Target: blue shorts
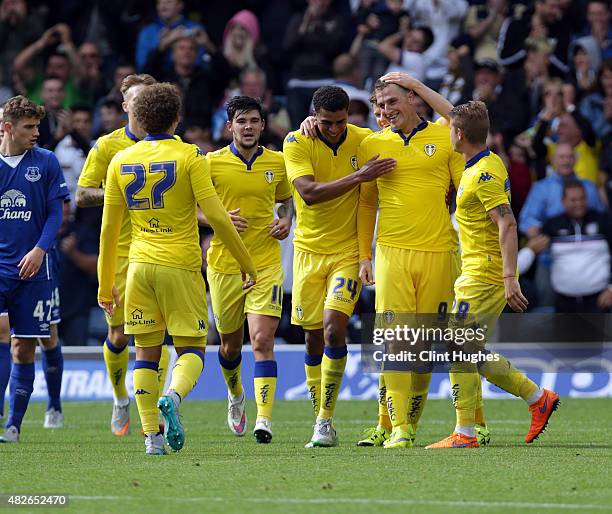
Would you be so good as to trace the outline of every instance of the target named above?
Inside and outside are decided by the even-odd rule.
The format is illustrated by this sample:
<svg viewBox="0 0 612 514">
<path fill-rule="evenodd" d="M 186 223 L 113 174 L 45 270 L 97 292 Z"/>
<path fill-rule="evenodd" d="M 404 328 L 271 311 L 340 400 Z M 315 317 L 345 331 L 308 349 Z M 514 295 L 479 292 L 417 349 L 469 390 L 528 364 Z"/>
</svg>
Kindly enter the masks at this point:
<svg viewBox="0 0 612 514">
<path fill-rule="evenodd" d="M 27 338 L 42 337 L 46 338 L 50 336 L 49 328 L 51 323 L 54 303 L 52 282 L 48 280 L 38 281 L 26 281 L 0 277 L 0 312 L 6 311 L 8 313 L 13 337 L 20 337 Z"/>
</svg>

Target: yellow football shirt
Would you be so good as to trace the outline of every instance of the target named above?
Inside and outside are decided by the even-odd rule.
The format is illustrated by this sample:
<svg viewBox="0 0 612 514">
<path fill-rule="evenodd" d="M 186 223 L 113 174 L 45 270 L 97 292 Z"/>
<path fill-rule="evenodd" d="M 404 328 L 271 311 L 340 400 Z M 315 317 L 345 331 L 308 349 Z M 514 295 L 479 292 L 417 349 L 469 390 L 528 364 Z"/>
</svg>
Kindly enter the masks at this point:
<svg viewBox="0 0 612 514">
<path fill-rule="evenodd" d="M 357 251 L 356 229 L 356 216 L 359 197 L 359 188 L 354 189 L 335 199 L 308 206 L 295 189 L 293 193 L 296 210 L 296 225 L 294 233 L 294 247 L 302 251 L 319 254 L 333 254 Z M 297 131 L 291 133 L 284 139 L 283 152 L 288 178 L 291 185 L 298 177 L 313 175 L 316 182 L 332 182 L 358 170 L 357 149 L 362 140 L 373 132 L 369 129 L 348 125 L 344 136 L 337 145 L 331 145 L 320 137 L 312 139 L 302 135 Z"/>
<path fill-rule="evenodd" d="M 446 197 L 451 181 L 458 188 L 464 164 L 462 156 L 454 151 L 450 142 L 450 128 L 423 120 L 409 135 L 387 128 L 364 139 L 359 148 L 358 161 L 361 165 L 378 153 L 381 158 L 394 158 L 397 162 L 396 169 L 372 182 L 361 184 L 359 201 L 371 212 L 376 208 L 377 201 L 380 210 L 378 220 L 377 243 L 392 247 L 433 252 L 449 251 L 456 247 L 457 236 L 453 228 L 446 202 Z M 371 255 L 370 243 L 362 242 L 360 252 L 362 258 Z"/>
<path fill-rule="evenodd" d="M 499 231 L 497 225 L 489 216 L 489 211 L 502 204 L 510 204 L 510 182 L 508 173 L 501 159 L 488 149 L 475 156 L 466 163 L 465 168 L 457 194 L 457 203 L 456 218 L 459 225 L 462 254 L 462 275 L 472 276 L 485 283 L 503 285 L 503 264 L 499 239 Z"/>
<path fill-rule="evenodd" d="M 137 143 L 139 140 L 129 129 L 127 125 L 99 138 L 94 146 L 90 151 L 78 180 L 78 185 L 82 187 L 90 187 L 95 188 L 104 187 L 107 177 L 107 172 L 109 164 L 114 156 L 120 151 Z M 131 238 L 131 226 L 129 214 L 126 210 L 123 217 L 117 250 L 117 255 L 123 257 L 128 257 Z"/>
<path fill-rule="evenodd" d="M 257 269 L 280 264 L 280 242 L 269 234 L 269 226 L 274 219 L 274 209 L 275 203 L 291 197 L 291 191 L 286 175 L 283 154 L 260 147 L 250 162 L 246 161 L 233 144 L 207 155 L 212 182 L 224 206 L 229 211 L 240 207 L 239 215 L 247 219 L 249 228 L 240 234 L 244 243 L 252 257 Z M 215 235 L 208 250 L 207 263 L 212 270 L 221 273 L 235 274 L 241 271 L 239 265 L 219 238 Z"/>
<path fill-rule="evenodd" d="M 216 195 L 210 176 L 209 163 L 196 145 L 187 144 L 165 134 L 156 136 L 148 136 L 142 141 L 118 153 L 111 161 L 104 201 L 110 205 L 126 204 L 132 227 L 132 239 L 129 255 L 130 262 L 143 262 L 196 271 L 201 269 L 202 260 L 197 226 L 196 203 Z"/>
</svg>

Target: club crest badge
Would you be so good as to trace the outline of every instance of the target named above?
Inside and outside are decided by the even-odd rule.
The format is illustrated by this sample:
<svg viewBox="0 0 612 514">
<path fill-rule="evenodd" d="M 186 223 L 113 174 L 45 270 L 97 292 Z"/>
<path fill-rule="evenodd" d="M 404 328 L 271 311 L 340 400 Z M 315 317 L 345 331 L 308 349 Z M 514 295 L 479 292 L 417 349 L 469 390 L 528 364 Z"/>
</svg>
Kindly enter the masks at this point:
<svg viewBox="0 0 612 514">
<path fill-rule="evenodd" d="M 424 150 L 427 156 L 428 155 L 429 157 L 433 156 L 436 151 L 436 146 L 433 144 L 427 144 L 424 146 Z"/>
<path fill-rule="evenodd" d="M 264 174 L 265 180 L 270 184 L 272 183 L 274 179 L 274 175 L 273 171 L 269 170 L 268 170 L 264 172 Z"/>
<path fill-rule="evenodd" d="M 28 167 L 25 173 L 25 177 L 28 181 L 32 182 L 36 182 L 41 179 L 41 174 L 39 168 L 37 167 Z"/>
<path fill-rule="evenodd" d="M 352 156 L 350 161 L 351 163 L 351 165 L 356 172 L 359 169 L 357 156 L 353 155 L 355 156 Z"/>
</svg>

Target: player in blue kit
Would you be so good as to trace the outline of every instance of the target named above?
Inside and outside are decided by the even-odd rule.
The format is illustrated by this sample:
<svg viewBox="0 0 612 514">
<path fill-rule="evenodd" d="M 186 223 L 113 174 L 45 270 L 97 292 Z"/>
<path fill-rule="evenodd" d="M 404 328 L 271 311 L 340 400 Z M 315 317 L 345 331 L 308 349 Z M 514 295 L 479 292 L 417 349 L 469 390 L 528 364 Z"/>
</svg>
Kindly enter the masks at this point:
<svg viewBox="0 0 612 514">
<path fill-rule="evenodd" d="M 44 109 L 21 95 L 10 99 L 5 103 L 2 124 L 4 136 L 0 145 L 0 311 L 7 310 L 12 326 L 12 342 L 13 364 L 10 377 L 10 396 L 8 418 L 4 435 L 0 437 L 0 442 L 18 442 L 21 425 L 33 389 L 35 348 L 39 337 L 45 350 L 51 349 L 50 329 L 54 305 L 51 263 L 47 253 L 54 241 L 62 221 L 63 201 L 68 192 L 59 163 L 52 152 L 35 147 L 40 121 L 44 116 Z"/>
</svg>

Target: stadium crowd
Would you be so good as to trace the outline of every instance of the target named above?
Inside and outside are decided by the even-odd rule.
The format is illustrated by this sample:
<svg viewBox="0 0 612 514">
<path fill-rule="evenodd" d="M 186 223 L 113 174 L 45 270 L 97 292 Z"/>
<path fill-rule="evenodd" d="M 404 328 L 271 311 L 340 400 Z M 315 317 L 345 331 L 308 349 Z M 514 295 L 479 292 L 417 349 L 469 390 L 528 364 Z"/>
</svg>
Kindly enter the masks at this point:
<svg viewBox="0 0 612 514">
<path fill-rule="evenodd" d="M 78 209 L 74 200 L 78 178 L 88 153 L 98 137 L 125 125 L 120 84 L 129 73 L 149 73 L 158 80 L 177 83 L 183 95 L 183 115 L 177 133 L 206 152 L 226 146 L 232 140 L 226 129 L 225 102 L 237 93 L 262 98 L 268 123 L 261 144 L 280 151 L 284 137 L 309 114 L 312 95 L 322 85 L 335 84 L 344 88 L 350 96 L 349 122 L 377 129 L 368 99 L 375 80 L 388 71 L 404 71 L 425 82 L 455 105 L 473 99 L 485 101 L 491 118 L 490 148 L 502 158 L 511 176 L 512 207 L 518 220 L 523 246 L 519 256 L 520 281 L 534 311 L 583 312 L 608 311 L 612 305 L 609 244 L 599 244 L 612 237 L 606 212 L 612 195 L 612 19 L 609 0 L 232 0 L 225 2 L 165 0 L 107 1 L 103 2 L 2 0 L 0 4 L 0 102 L 21 93 L 46 107 L 38 144 L 56 152 L 72 197 L 59 240 L 60 255 L 61 335 L 64 344 L 98 344 L 107 330 L 96 300 L 101 208 Z M 285 312 L 277 335 L 289 342 L 303 343 L 302 333 L 290 325 L 292 243 L 289 237 L 282 246 L 285 275 Z M 364 287 L 358 310 L 373 312 L 373 291 Z M 201 237 L 204 265 L 211 230 L 202 227 Z M 418 113 L 428 119 L 435 119 L 424 101 Z"/>
</svg>

